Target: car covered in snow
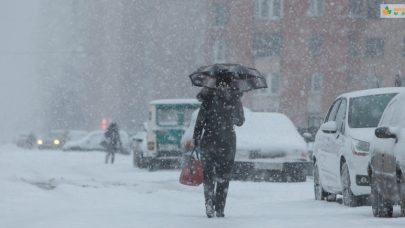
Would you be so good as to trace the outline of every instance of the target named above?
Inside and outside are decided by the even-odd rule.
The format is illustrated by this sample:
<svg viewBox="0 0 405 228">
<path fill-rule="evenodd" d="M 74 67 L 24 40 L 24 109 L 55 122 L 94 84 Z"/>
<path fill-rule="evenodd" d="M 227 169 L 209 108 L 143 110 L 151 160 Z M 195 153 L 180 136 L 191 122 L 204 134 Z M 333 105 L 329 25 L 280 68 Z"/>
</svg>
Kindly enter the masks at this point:
<svg viewBox="0 0 405 228">
<path fill-rule="evenodd" d="M 316 200 L 335 200 L 337 194 L 342 194 L 344 205 L 353 207 L 368 204 L 368 199 L 370 192 L 370 184 L 367 172 L 367 168 L 369 161 L 369 156 L 370 142 L 383 112 L 390 100 L 401 91 L 405 91 L 405 88 L 394 87 L 396 88 L 381 88 L 357 91 L 346 93 L 341 95 L 336 98 L 330 107 L 323 124 L 322 124 L 315 137 L 313 158 L 314 164 L 314 191 Z"/>
<path fill-rule="evenodd" d="M 87 135 L 82 138 L 78 140 L 69 141 L 63 146 L 63 150 L 66 151 L 101 151 L 105 150 L 105 148 L 102 144 L 105 139 L 104 135 L 104 131 L 94 131 L 87 134 Z M 130 144 L 128 134 L 124 131 L 120 131 L 120 137 L 122 144 L 122 146 L 119 152 L 125 154 L 129 154 L 130 152 Z"/>
<path fill-rule="evenodd" d="M 391 217 L 393 213 L 393 205 L 400 205 L 401 209 L 401 215 L 405 217 L 405 128 L 405 93 L 401 93 L 392 99 L 386 108 L 376 129 L 370 144 L 370 162 L 368 168 L 368 174 L 371 181 L 371 202 L 373 215 L 377 217 Z"/>
<path fill-rule="evenodd" d="M 233 178 L 245 180 L 249 179 L 258 180 L 268 180 L 293 182 L 306 180 L 306 174 L 305 169 L 309 163 L 309 157 L 307 151 L 307 146 L 303 138 L 298 132 L 296 128 L 290 119 L 286 115 L 279 113 L 253 112 L 245 108 L 245 123 L 240 127 L 235 127 L 237 142 L 235 159 L 235 163 L 233 171 Z M 197 110 L 193 115 L 191 123 L 182 138 L 182 145 L 185 150 L 191 150 L 193 132 L 198 112 Z"/>
</svg>

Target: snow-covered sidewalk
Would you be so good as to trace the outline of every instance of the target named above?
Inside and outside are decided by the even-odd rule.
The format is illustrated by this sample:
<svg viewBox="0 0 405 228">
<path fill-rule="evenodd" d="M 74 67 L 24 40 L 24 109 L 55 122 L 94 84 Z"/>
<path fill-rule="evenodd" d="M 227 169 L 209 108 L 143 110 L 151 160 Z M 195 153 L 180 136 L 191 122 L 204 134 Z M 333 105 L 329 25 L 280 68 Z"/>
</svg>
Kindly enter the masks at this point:
<svg viewBox="0 0 405 228">
<path fill-rule="evenodd" d="M 104 165 L 104 152 L 75 152 L 23 150 L 10 145 L 2 145 L 0 149 L 0 228 L 90 228 L 94 228 L 185 227 L 228 227 L 232 228 L 243 227 L 330 227 L 368 227 L 405 227 L 405 218 L 399 218 L 399 211 L 396 207 L 393 219 L 379 219 L 372 217 L 371 207 L 348 208 L 336 203 L 321 202 L 313 200 L 312 180 L 302 183 L 231 182 L 226 211 L 226 217 L 209 219 L 205 217 L 204 211 L 202 187 L 191 187 L 183 186 L 178 183 L 179 170 L 150 172 L 134 168 L 130 156 L 118 156 L 114 165 Z"/>
</svg>

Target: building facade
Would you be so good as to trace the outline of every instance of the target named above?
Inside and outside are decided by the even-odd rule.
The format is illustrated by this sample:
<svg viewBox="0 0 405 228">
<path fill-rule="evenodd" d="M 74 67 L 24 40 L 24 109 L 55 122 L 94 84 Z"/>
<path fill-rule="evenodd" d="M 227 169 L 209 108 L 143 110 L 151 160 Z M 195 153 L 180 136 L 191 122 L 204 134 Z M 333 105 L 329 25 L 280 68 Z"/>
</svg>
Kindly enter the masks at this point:
<svg viewBox="0 0 405 228">
<path fill-rule="evenodd" d="M 247 106 L 256 111 L 269 111 L 282 112 L 289 116 L 299 129 L 316 128 L 321 124 L 329 106 L 335 97 L 341 93 L 359 89 L 394 86 L 395 77 L 403 77 L 400 72 L 405 72 L 405 24 L 403 19 L 379 19 L 380 0 L 342 0 L 338 1 L 324 0 L 208 0 L 208 25 L 205 48 L 207 63 L 228 62 L 240 63 L 257 68 L 267 77 L 269 88 L 247 94 L 245 101 Z M 390 3 L 405 3 L 404 1 L 390 1 Z"/>
</svg>

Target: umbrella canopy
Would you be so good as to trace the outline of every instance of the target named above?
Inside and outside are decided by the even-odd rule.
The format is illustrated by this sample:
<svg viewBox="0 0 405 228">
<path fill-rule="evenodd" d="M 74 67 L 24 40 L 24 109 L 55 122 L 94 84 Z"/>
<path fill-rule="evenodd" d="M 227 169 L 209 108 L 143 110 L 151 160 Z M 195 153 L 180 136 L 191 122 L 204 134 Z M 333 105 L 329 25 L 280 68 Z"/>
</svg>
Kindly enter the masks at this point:
<svg viewBox="0 0 405 228">
<path fill-rule="evenodd" d="M 213 65 L 200 67 L 200 68 L 189 76 L 193 85 L 200 87 L 217 88 L 220 81 L 227 82 L 231 87 L 240 91 L 244 92 L 256 89 L 267 88 L 267 84 L 264 76 L 257 70 L 253 68 L 246 67 L 239 64 L 215 64 Z"/>
</svg>

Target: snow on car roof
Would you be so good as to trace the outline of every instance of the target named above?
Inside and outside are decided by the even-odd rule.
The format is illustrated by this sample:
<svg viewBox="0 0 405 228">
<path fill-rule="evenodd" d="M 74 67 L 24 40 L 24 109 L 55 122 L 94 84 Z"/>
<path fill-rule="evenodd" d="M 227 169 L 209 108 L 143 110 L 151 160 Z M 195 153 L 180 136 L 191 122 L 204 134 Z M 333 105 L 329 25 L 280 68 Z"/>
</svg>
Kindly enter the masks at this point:
<svg viewBox="0 0 405 228">
<path fill-rule="evenodd" d="M 242 127 L 236 127 L 237 139 L 237 148 L 247 150 L 258 149 L 264 151 L 291 151 L 295 150 L 306 151 L 306 145 L 304 140 L 297 130 L 295 126 L 287 116 L 281 113 L 251 112 L 246 114 L 246 120 Z"/>
<path fill-rule="evenodd" d="M 372 95 L 378 94 L 395 93 L 399 93 L 405 91 L 405 87 L 386 87 L 382 88 L 377 88 L 364 90 L 360 90 L 346 93 L 340 95 L 339 97 L 358 97 Z"/>
<path fill-rule="evenodd" d="M 153 105 L 160 104 L 191 104 L 189 103 L 196 104 L 200 104 L 200 102 L 196 99 L 160 99 L 158 100 L 154 100 L 149 103 Z"/>
<path fill-rule="evenodd" d="M 260 112 L 253 112 L 248 109 L 244 108 L 246 121 L 241 127 L 235 127 L 237 138 L 237 150 L 258 150 L 271 152 L 272 151 L 292 151 L 297 150 L 302 151 L 306 151 L 306 145 L 304 140 L 297 130 L 295 126 L 289 118 L 285 115 L 280 113 Z M 196 118 L 197 118 L 198 110 L 193 113 L 190 125 L 186 130 L 182 138 L 181 143 L 184 144 L 188 140 L 192 139 Z"/>
</svg>

